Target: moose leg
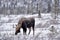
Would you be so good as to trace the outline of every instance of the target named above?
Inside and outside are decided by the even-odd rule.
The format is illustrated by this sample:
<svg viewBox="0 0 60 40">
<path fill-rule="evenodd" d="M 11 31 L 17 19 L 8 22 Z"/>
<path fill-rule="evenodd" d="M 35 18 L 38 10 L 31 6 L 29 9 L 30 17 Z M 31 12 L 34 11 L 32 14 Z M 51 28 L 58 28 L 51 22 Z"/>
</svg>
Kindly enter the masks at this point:
<svg viewBox="0 0 60 40">
<path fill-rule="evenodd" d="M 23 28 L 23 33 L 25 36 L 27 29 L 26 28 Z"/>
<path fill-rule="evenodd" d="M 23 34 L 26 34 L 27 29 L 27 25 L 24 21 L 22 24 L 23 32 Z"/>
<path fill-rule="evenodd" d="M 33 31 L 33 36 L 34 34 L 34 23 L 32 27 Z"/>
<path fill-rule="evenodd" d="M 34 34 L 34 26 L 33 28 L 33 36 Z"/>
<path fill-rule="evenodd" d="M 33 18 L 31 25 L 33 30 L 33 34 L 34 36 L 35 26 L 35 20 Z"/>
<path fill-rule="evenodd" d="M 31 30 L 31 28 L 29 28 L 29 31 L 28 36 L 30 34 Z"/>
</svg>

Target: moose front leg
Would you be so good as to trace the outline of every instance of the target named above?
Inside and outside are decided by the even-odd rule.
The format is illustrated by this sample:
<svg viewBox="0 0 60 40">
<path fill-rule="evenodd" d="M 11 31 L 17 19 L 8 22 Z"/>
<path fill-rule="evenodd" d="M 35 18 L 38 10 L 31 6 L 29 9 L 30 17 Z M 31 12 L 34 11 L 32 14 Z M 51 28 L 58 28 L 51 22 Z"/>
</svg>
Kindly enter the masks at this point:
<svg viewBox="0 0 60 40">
<path fill-rule="evenodd" d="M 31 30 L 31 28 L 29 28 L 29 31 L 28 36 L 30 34 Z"/>
<path fill-rule="evenodd" d="M 23 28 L 23 34 L 26 35 L 26 33 L 27 29 L 25 28 Z"/>
</svg>

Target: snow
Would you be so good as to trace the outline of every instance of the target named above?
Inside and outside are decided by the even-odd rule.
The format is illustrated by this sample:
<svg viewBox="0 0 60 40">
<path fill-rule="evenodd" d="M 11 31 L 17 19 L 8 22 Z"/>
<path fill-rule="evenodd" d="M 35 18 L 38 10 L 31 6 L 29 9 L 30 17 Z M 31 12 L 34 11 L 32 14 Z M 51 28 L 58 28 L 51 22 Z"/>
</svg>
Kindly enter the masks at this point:
<svg viewBox="0 0 60 40">
<path fill-rule="evenodd" d="M 60 33 L 60 27 L 59 27 L 60 25 L 53 25 L 57 32 L 57 33 L 54 33 L 50 31 L 50 29 L 52 25 L 50 24 L 50 21 L 52 19 L 51 14 L 41 14 L 42 18 L 38 18 L 38 14 L 34 14 L 34 15 L 5 15 L 5 16 L 4 15 L 0 15 L 1 18 L 0 18 L 0 21 L 1 23 L 0 23 L 0 38 L 1 40 L 24 40 L 25 39 L 25 40 L 37 40 L 38 39 L 38 40 L 49 40 L 50 37 L 50 40 L 52 40 L 53 35 L 55 35 L 55 37 L 53 38 L 53 40 L 59 40 L 60 36 L 59 36 L 60 34 L 59 33 Z M 26 33 L 27 35 L 23 35 L 23 32 L 21 28 L 21 33 L 18 33 L 18 35 L 15 35 L 15 28 L 13 28 L 13 25 L 14 25 L 14 27 L 15 27 L 15 25 L 17 24 L 18 20 L 23 17 L 29 18 L 29 17 L 34 17 L 35 18 L 35 35 L 33 36 L 33 31 L 31 31 L 30 35 L 28 35 L 28 33 L 29 31 L 27 31 L 27 33 Z M 39 25 L 39 29 L 37 25 Z M 55 38 L 58 38 L 58 39 L 55 39 Z M 40 24 L 42 25 L 40 26 Z M 42 27 L 41 29 L 40 27 Z M 59 16 L 58 16 L 59 17 Z M 28 30 L 28 29 L 27 29 Z M 55 31 L 54 31 L 55 32 Z M 58 34 L 59 34 L 59 35 Z M 51 37 L 52 36 L 52 37 Z"/>
</svg>

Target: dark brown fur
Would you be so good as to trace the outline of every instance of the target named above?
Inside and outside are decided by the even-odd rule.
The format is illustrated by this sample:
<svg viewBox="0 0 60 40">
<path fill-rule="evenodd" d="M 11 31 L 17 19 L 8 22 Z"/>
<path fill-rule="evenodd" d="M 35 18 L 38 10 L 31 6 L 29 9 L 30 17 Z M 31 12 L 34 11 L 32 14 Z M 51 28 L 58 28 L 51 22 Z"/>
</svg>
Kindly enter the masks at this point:
<svg viewBox="0 0 60 40">
<path fill-rule="evenodd" d="M 21 18 L 16 26 L 16 30 L 15 35 L 18 35 L 16 34 L 20 32 L 20 28 L 24 29 L 23 30 L 23 34 L 24 32 L 26 35 L 27 27 L 29 29 L 29 33 L 27 34 L 30 34 L 31 28 L 32 26 L 33 32 L 34 35 L 34 32 L 35 20 L 34 18 Z"/>
</svg>

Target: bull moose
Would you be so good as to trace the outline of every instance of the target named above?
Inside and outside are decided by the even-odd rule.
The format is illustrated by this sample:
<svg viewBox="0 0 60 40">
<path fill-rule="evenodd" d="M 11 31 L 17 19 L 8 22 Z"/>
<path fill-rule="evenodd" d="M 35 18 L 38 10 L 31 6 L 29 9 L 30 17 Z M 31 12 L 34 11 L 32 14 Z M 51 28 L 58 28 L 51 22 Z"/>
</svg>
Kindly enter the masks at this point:
<svg viewBox="0 0 60 40">
<path fill-rule="evenodd" d="M 29 33 L 27 34 L 30 34 L 31 30 L 32 29 L 33 29 L 33 34 L 34 36 L 34 31 L 35 23 L 35 19 L 33 18 L 22 18 L 18 21 L 18 25 L 17 23 L 16 28 L 15 34 L 16 36 L 18 32 L 19 34 L 21 27 L 23 30 L 23 34 L 26 34 L 27 28 L 29 29 Z M 31 27 L 32 27 L 33 28 L 31 28 Z"/>
</svg>

